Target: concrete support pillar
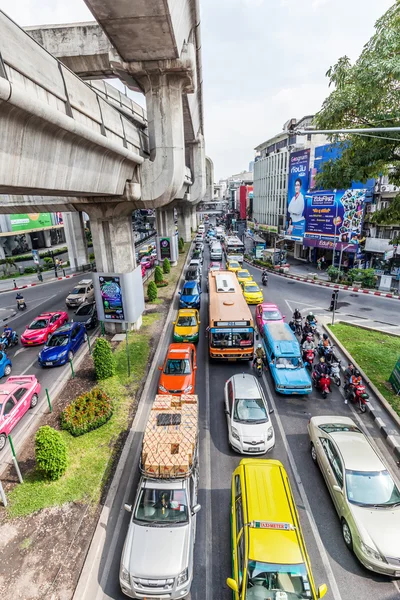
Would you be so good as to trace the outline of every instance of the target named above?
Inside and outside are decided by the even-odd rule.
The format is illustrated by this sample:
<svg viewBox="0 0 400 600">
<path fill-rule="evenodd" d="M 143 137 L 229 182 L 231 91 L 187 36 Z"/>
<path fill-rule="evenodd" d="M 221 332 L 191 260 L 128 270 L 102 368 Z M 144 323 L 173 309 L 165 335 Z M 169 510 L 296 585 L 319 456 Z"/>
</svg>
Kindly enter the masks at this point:
<svg viewBox="0 0 400 600">
<path fill-rule="evenodd" d="M 69 212 L 63 214 L 64 229 L 68 251 L 70 265 L 74 270 L 84 265 L 88 264 L 87 242 L 84 229 L 83 214 L 82 212 Z"/>
<path fill-rule="evenodd" d="M 92 205 L 86 209 L 89 215 L 97 271 L 104 273 L 129 273 L 137 267 L 132 226 L 132 204 L 128 202 L 122 202 L 118 204 L 102 204 Z M 117 323 L 105 322 L 106 331 L 111 333 L 123 331 L 122 324 Z M 143 285 L 137 291 L 137 296 L 131 298 L 132 303 L 144 297 Z M 141 316 L 136 322 L 128 324 L 129 328 L 139 329 L 143 320 Z"/>
<path fill-rule="evenodd" d="M 176 265 L 178 260 L 178 232 L 177 234 L 174 218 L 174 209 L 168 206 L 156 210 L 157 245 L 158 258 L 161 263 L 167 257 L 170 261 L 172 266 Z"/>
<path fill-rule="evenodd" d="M 196 232 L 198 227 L 198 217 L 196 207 L 192 207 L 191 212 L 191 225 L 193 232 Z"/>
<path fill-rule="evenodd" d="M 192 238 L 191 235 L 192 218 L 191 214 L 192 210 L 190 206 L 186 205 L 180 205 L 178 208 L 178 229 L 179 237 L 182 237 L 185 243 L 190 242 Z"/>
<path fill-rule="evenodd" d="M 44 230 L 46 231 L 43 231 L 44 244 L 46 248 L 50 248 L 51 246 L 51 235 L 49 230 Z"/>
</svg>

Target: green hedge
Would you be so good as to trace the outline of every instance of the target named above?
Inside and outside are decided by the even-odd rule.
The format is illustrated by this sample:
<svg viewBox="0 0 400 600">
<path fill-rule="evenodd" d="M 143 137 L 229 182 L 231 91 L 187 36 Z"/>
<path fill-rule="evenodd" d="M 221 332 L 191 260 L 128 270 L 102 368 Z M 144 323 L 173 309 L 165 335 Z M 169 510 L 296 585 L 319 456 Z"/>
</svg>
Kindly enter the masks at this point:
<svg viewBox="0 0 400 600">
<path fill-rule="evenodd" d="M 164 274 L 166 274 L 170 273 L 171 267 L 171 266 L 170 262 L 168 258 L 165 258 L 163 262 L 163 270 Z"/>
<path fill-rule="evenodd" d="M 42 472 L 44 476 L 51 480 L 58 480 L 65 472 L 68 464 L 67 453 L 67 446 L 60 433 L 48 425 L 40 427 L 35 436 L 35 456 L 38 470 Z"/>
<path fill-rule="evenodd" d="M 147 293 L 148 299 L 150 302 L 154 302 L 157 298 L 158 294 L 157 289 L 157 287 L 154 281 L 151 281 L 148 286 L 147 289 Z"/>
<path fill-rule="evenodd" d="M 61 414 L 61 428 L 67 431 L 72 435 L 76 437 L 98 428 L 105 424 L 111 417 L 113 413 L 113 402 L 103 391 L 98 388 L 94 388 L 89 392 L 77 398 L 66 407 Z"/>
<path fill-rule="evenodd" d="M 163 274 L 162 270 L 160 266 L 156 266 L 155 268 L 154 275 L 154 280 L 156 284 L 156 285 L 162 283 L 163 281 Z"/>
<path fill-rule="evenodd" d="M 115 375 L 115 359 L 109 342 L 103 338 L 97 338 L 97 339 L 94 345 L 93 354 L 93 358 L 96 376 L 96 380 L 105 380 Z"/>
</svg>

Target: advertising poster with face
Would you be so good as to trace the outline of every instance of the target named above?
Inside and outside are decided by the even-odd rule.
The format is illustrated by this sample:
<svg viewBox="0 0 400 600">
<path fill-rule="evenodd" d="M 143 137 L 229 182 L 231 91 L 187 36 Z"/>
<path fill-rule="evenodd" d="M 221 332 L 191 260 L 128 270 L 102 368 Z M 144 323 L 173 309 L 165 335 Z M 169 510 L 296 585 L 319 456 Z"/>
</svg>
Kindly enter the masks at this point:
<svg viewBox="0 0 400 600">
<path fill-rule="evenodd" d="M 289 163 L 288 194 L 288 201 L 287 220 L 285 238 L 298 241 L 302 241 L 304 236 L 306 220 L 305 217 L 305 196 L 308 189 L 309 175 L 310 149 L 294 152 L 290 154 Z"/>
</svg>

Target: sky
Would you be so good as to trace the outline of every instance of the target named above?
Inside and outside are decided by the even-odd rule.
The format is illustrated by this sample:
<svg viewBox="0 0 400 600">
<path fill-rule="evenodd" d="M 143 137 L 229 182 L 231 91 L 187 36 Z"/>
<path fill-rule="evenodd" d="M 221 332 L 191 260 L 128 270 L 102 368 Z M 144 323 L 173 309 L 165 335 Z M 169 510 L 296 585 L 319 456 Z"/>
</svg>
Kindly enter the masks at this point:
<svg viewBox="0 0 400 600">
<path fill-rule="evenodd" d="M 324 99 L 329 93 L 326 71 L 339 57 L 346 55 L 355 60 L 374 31 L 374 22 L 395 2 L 392 0 L 200 0 L 201 7 L 205 128 L 206 151 L 214 163 L 216 181 L 247 169 L 250 161 L 254 158 L 254 147 L 281 131 L 284 123 L 293 116 L 298 119 L 319 110 Z M 94 19 L 82 0 L 0 0 L 0 8 L 22 26 L 83 21 Z"/>
</svg>

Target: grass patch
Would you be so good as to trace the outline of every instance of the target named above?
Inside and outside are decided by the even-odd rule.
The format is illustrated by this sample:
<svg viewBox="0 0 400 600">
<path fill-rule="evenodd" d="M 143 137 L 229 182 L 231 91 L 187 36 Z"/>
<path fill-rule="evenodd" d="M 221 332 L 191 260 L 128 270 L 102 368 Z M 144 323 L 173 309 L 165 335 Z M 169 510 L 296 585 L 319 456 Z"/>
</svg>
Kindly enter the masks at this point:
<svg viewBox="0 0 400 600">
<path fill-rule="evenodd" d="M 150 352 L 150 326 L 160 317 L 156 314 L 143 315 L 143 325 L 139 332 L 130 332 L 128 336 L 131 376 L 127 375 L 127 358 L 125 342 L 120 343 L 115 351 L 116 365 L 116 375 L 98 384 L 101 389 L 112 398 L 115 404 L 115 411 L 110 420 L 100 428 L 76 438 L 65 431 L 60 431 L 68 447 L 69 465 L 64 476 L 56 482 L 45 481 L 35 469 L 24 476 L 24 484 L 15 486 L 8 496 L 9 503 L 7 510 L 10 517 L 23 516 L 44 508 L 71 502 L 98 503 L 109 474 L 113 457 L 117 448 L 116 444 L 120 435 L 125 431 L 129 423 L 129 418 L 134 396 L 142 379 L 145 374 Z"/>
<path fill-rule="evenodd" d="M 396 412 L 400 415 L 400 397 L 396 395 L 388 381 L 391 374 L 400 354 L 400 338 L 388 335 L 380 332 L 372 331 L 342 323 L 333 326 L 329 325 L 331 330 L 374 384 Z"/>
</svg>

